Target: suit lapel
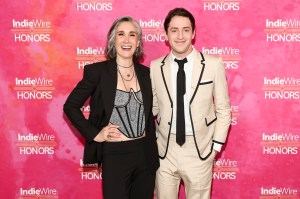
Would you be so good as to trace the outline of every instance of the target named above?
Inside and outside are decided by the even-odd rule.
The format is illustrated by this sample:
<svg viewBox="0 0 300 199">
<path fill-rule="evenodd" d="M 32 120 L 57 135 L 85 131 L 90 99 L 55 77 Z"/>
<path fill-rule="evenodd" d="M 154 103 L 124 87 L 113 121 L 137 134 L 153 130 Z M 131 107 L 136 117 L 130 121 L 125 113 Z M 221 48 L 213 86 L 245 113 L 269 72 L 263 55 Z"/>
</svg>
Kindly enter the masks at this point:
<svg viewBox="0 0 300 199">
<path fill-rule="evenodd" d="M 114 105 L 114 101 L 116 93 L 117 83 L 117 67 L 115 59 L 107 62 L 107 64 L 105 67 L 103 71 L 103 75 L 101 77 L 101 83 L 102 97 L 105 110 L 107 116 L 110 117 L 111 116 Z M 108 118 L 108 119 L 109 120 L 111 118 Z"/>
<path fill-rule="evenodd" d="M 141 89 L 142 95 L 144 108 L 145 114 L 145 121 L 149 120 L 148 119 L 149 113 L 151 109 L 152 98 L 151 91 L 152 90 L 150 80 L 150 75 L 146 71 L 142 70 L 142 67 L 145 67 L 138 64 L 137 63 L 134 65 L 135 69 L 135 70 L 138 80 Z"/>
<path fill-rule="evenodd" d="M 195 95 L 197 91 L 202 78 L 205 67 L 205 59 L 202 53 L 200 51 L 200 54 L 196 52 L 194 54 L 194 63 L 192 77 L 190 93 L 189 92 L 190 100 L 190 104 L 191 104 Z"/>
<path fill-rule="evenodd" d="M 165 86 L 168 94 L 169 99 L 172 105 L 173 105 L 173 90 L 171 76 L 171 65 L 169 57 L 171 55 L 168 55 L 162 60 L 161 65 L 161 72 L 164 83 Z"/>
</svg>

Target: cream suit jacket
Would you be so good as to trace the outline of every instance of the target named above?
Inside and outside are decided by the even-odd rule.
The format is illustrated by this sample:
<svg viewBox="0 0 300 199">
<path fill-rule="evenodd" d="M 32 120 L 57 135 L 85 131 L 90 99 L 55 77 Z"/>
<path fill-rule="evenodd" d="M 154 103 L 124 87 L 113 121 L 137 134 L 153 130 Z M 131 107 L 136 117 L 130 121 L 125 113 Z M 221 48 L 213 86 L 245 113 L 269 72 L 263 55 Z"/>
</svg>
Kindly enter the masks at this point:
<svg viewBox="0 0 300 199">
<path fill-rule="evenodd" d="M 212 152 L 214 143 L 224 144 L 225 143 L 231 121 L 231 111 L 225 70 L 223 64 L 222 59 L 217 57 L 201 53 L 193 50 L 194 62 L 191 88 L 189 95 L 189 110 L 195 144 L 200 159 L 204 160 L 208 158 Z M 171 130 L 172 118 L 175 113 L 173 111 L 173 95 L 173 91 L 171 83 L 170 58 L 168 53 L 168 55 L 152 61 L 150 67 L 150 72 L 153 94 L 153 114 L 157 116 L 156 131 L 157 141 L 160 158 L 165 158 L 168 151 L 169 141 Z"/>
</svg>

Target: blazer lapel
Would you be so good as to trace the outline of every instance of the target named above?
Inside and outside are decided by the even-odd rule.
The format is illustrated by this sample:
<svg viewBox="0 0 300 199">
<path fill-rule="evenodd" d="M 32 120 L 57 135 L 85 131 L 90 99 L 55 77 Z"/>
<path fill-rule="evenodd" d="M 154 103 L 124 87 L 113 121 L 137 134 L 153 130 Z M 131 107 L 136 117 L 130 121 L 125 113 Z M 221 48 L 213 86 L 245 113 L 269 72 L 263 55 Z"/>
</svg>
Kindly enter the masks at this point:
<svg viewBox="0 0 300 199">
<path fill-rule="evenodd" d="M 134 65 L 136 74 L 138 79 L 139 84 L 141 89 L 143 101 L 144 108 L 145 114 L 145 121 L 147 121 L 151 107 L 152 98 L 151 93 L 151 86 L 149 73 L 145 72 L 140 68 L 145 66 L 135 63 Z"/>
<path fill-rule="evenodd" d="M 101 75 L 101 89 L 102 93 L 101 93 L 106 114 L 109 117 L 111 116 L 114 105 L 114 101 L 116 93 L 117 83 L 117 67 L 115 59 L 107 62 L 107 64 L 104 69 L 103 75 Z M 109 121 L 110 118 L 108 118 Z"/>
<path fill-rule="evenodd" d="M 190 93 L 189 92 L 190 100 L 190 104 L 191 104 L 196 93 L 198 88 L 199 84 L 201 81 L 203 74 L 205 66 L 205 59 L 202 53 L 200 51 L 200 54 L 196 52 L 194 54 L 194 63 L 192 77 Z"/>
<path fill-rule="evenodd" d="M 161 70 L 162 76 L 164 83 L 165 86 L 168 94 L 169 99 L 172 105 L 173 105 L 173 90 L 171 78 L 171 65 L 169 57 L 171 55 L 168 55 L 162 60 L 161 65 Z"/>
</svg>

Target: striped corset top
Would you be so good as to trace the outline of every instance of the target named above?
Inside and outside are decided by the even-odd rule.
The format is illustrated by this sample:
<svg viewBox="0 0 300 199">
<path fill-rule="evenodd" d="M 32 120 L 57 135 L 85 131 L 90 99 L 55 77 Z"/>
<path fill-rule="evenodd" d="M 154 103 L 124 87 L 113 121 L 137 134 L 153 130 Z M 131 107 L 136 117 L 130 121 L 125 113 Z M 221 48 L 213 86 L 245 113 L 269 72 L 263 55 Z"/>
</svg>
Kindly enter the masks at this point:
<svg viewBox="0 0 300 199">
<path fill-rule="evenodd" d="M 142 99 L 142 95 L 141 91 L 134 92 L 133 88 L 128 92 L 121 90 L 116 89 L 116 95 L 114 103 L 114 108 L 110 119 L 110 123 L 120 126 L 119 127 L 120 132 L 124 134 L 126 137 L 131 138 L 137 138 L 143 136 L 145 128 L 145 121 L 144 108 Z"/>
</svg>

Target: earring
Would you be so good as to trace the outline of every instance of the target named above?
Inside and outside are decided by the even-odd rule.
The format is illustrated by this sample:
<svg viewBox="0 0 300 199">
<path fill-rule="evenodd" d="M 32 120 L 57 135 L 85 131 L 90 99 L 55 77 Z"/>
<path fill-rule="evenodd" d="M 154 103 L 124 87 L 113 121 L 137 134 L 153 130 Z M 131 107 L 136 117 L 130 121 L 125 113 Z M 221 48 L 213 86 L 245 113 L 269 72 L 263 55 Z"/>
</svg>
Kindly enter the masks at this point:
<svg viewBox="0 0 300 199">
<path fill-rule="evenodd" d="M 115 57 L 116 51 L 115 46 L 113 46 L 112 49 L 113 54 Z"/>
</svg>

